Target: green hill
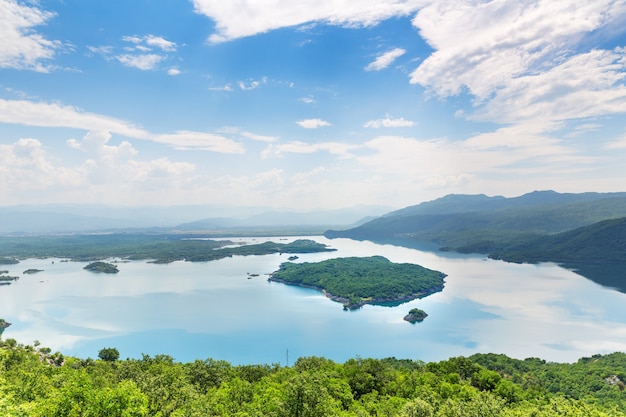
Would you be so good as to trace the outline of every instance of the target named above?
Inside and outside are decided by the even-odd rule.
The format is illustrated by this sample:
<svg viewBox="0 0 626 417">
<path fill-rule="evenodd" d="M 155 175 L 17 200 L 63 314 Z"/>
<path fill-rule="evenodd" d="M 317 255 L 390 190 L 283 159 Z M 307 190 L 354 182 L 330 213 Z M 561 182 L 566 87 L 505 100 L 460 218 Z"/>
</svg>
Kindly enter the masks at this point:
<svg viewBox="0 0 626 417">
<path fill-rule="evenodd" d="M 501 250 L 515 243 L 523 243 L 534 237 L 560 233 L 609 219 L 626 217 L 626 193 L 599 193 L 561 194 L 550 190 L 526 194 L 516 198 L 490 197 L 482 195 L 451 195 L 429 202 L 395 211 L 352 229 L 340 231 L 328 231 L 324 234 L 330 238 L 344 237 L 361 240 L 388 241 L 397 241 L 404 244 L 415 242 L 428 242 L 456 250 L 480 253 L 490 253 Z"/>
<path fill-rule="evenodd" d="M 492 253 L 489 257 L 514 262 L 530 262 L 551 261 L 564 263 L 569 262 L 600 263 L 617 263 L 626 262 L 626 217 L 602 221 L 594 224 L 554 235 L 541 236 L 522 243 L 514 244 Z"/>
</svg>

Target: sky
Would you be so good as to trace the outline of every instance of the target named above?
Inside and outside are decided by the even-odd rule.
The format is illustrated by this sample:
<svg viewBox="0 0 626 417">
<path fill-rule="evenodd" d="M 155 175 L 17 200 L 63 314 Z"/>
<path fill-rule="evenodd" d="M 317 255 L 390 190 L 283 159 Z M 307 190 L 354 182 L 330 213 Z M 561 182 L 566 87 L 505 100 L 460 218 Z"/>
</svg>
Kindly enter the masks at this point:
<svg viewBox="0 0 626 417">
<path fill-rule="evenodd" d="M 530 191 L 551 189 L 561 192 L 626 191 L 626 1 L 534 0 L 297 0 L 107 0 L 0 0 L 0 205 L 43 204 L 101 204 L 127 206 L 219 205 L 224 206 L 257 206 L 306 210 L 343 208 L 361 205 L 404 207 L 453 193 L 516 196 Z"/>
</svg>

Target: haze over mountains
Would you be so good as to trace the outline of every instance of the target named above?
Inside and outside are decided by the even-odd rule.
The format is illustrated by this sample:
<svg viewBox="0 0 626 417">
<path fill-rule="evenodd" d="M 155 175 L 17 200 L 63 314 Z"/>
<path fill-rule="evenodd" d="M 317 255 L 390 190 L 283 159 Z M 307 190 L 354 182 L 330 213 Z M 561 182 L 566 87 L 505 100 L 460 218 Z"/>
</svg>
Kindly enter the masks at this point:
<svg viewBox="0 0 626 417">
<path fill-rule="evenodd" d="M 183 206 L 161 207 L 115 207 L 99 205 L 24 205 L 22 206 L 0 207 L 0 234 L 17 234 L 78 233 L 108 231 L 129 229 L 136 230 L 155 229 L 164 231 L 175 230 L 189 231 L 194 230 L 222 230 L 258 227 L 272 228 L 277 227 L 288 227 L 317 228 L 320 232 L 331 227 L 352 227 L 389 211 L 390 207 L 376 206 L 360 206 L 342 209 L 301 212 L 258 207 Z"/>
</svg>

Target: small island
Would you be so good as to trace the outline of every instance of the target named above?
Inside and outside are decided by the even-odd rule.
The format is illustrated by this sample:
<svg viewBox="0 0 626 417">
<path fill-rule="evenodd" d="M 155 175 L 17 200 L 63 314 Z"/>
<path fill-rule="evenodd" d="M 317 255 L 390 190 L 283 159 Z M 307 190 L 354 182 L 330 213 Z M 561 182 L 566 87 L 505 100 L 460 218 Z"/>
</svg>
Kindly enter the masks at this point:
<svg viewBox="0 0 626 417">
<path fill-rule="evenodd" d="M 409 312 L 404 318 L 404 320 L 409 322 L 412 323 L 420 322 L 424 320 L 428 315 L 425 311 L 422 310 L 417 308 L 412 308 Z"/>
<path fill-rule="evenodd" d="M 393 263 L 380 255 L 370 257 L 353 257 L 332 259 L 315 263 L 297 263 L 286 262 L 282 264 L 278 270 L 272 273 L 268 279 L 270 281 L 320 290 L 329 298 L 344 305 L 344 309 L 349 310 L 357 309 L 366 304 L 389 305 L 396 305 L 443 290 L 445 274 L 441 272 L 428 269 L 419 265 L 405 263 L 399 264 Z"/>
<path fill-rule="evenodd" d="M 84 267 L 83 269 L 93 272 L 112 274 L 120 272 L 117 266 L 113 264 L 99 261 L 96 262 L 93 262 Z"/>
<path fill-rule="evenodd" d="M 39 269 L 32 268 L 24 271 L 23 274 L 34 274 L 39 272 L 43 272 L 43 270 Z"/>
</svg>

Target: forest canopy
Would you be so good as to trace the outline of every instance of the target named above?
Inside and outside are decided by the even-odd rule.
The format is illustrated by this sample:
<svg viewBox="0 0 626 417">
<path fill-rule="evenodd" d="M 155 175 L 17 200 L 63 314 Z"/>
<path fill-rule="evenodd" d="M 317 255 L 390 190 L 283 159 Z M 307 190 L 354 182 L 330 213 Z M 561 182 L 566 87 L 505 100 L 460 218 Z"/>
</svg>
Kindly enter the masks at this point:
<svg viewBox="0 0 626 417">
<path fill-rule="evenodd" d="M 366 417 L 370 416 L 405 417 L 464 417 L 487 416 L 518 417 L 616 417 L 625 415 L 626 403 L 625 380 L 626 354 L 620 353 L 584 358 L 573 364 L 550 363 L 536 358 L 520 360 L 501 355 L 483 354 L 429 363 L 391 358 L 382 359 L 354 358 L 341 364 L 322 357 L 300 357 L 291 367 L 277 364 L 237 365 L 210 358 L 181 364 L 168 355 L 144 356 L 140 359 L 118 360 L 116 348 L 104 348 L 98 360 L 67 357 L 38 345 L 24 346 L 11 339 L 0 341 L 0 415 L 37 417 L 52 416 L 105 416 L 109 417 L 176 416 Z"/>
</svg>

